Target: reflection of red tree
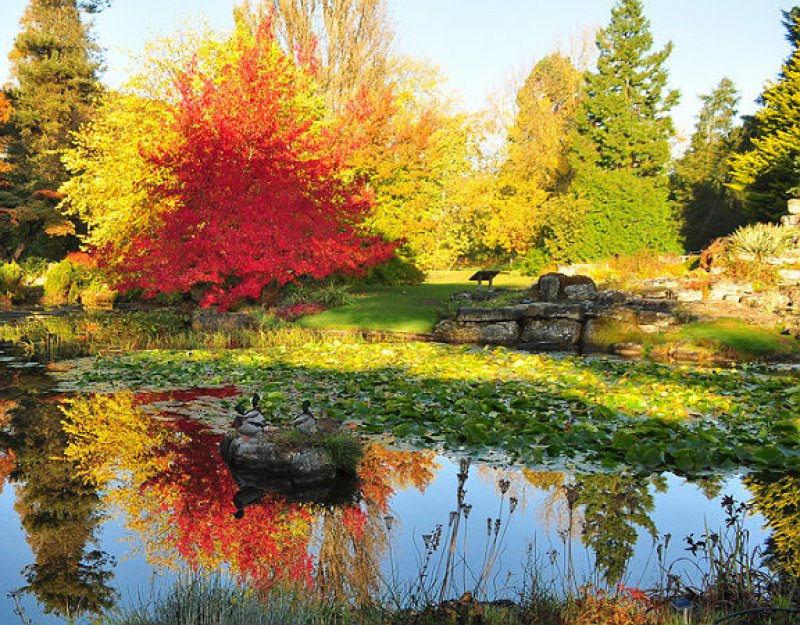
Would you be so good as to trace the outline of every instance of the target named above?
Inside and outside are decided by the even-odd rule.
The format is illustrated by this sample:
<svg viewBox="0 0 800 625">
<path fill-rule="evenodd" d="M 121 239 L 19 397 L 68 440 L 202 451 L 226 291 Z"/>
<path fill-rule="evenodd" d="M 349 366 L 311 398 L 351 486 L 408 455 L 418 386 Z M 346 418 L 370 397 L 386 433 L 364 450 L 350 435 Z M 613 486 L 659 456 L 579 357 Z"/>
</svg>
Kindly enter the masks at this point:
<svg viewBox="0 0 800 625">
<path fill-rule="evenodd" d="M 226 398 L 234 396 L 239 394 L 239 390 L 233 386 L 226 386 L 218 388 L 201 388 L 179 389 L 164 391 L 143 391 L 135 394 L 135 401 L 136 405 L 145 405 L 157 402 L 169 401 L 180 402 L 190 402 L 202 397 Z"/>
<path fill-rule="evenodd" d="M 282 497 L 266 495 L 259 503 L 248 507 L 244 518 L 235 520 L 232 499 L 237 487 L 215 447 L 221 437 L 200 433 L 203 425 L 188 419 L 180 419 L 175 422 L 176 434 L 163 451 L 170 459 L 169 470 L 157 473 L 143 488 L 161 490 L 165 496 L 158 498 L 170 509 L 162 511 L 169 515 L 174 536 L 171 541 L 180 557 L 191 567 L 216 567 L 225 563 L 243 579 L 265 590 L 276 582 L 297 581 L 311 583 L 314 563 L 308 548 L 311 535 L 312 514 L 309 507 L 285 501 Z M 436 467 L 433 453 L 393 450 L 374 444 L 369 446 L 359 469 L 362 481 L 362 495 L 368 508 L 383 512 L 395 488 L 410 486 L 422 489 L 431 481 Z M 341 523 L 352 541 L 359 542 L 364 534 L 369 512 L 357 504 L 341 510 Z"/>
<path fill-rule="evenodd" d="M 2 494 L 4 486 L 15 465 L 15 458 L 13 450 L 10 449 L 0 448 L 0 494 Z M 0 399 L 0 428 L 6 427 L 10 423 L 11 417 L 11 410 L 19 406 L 15 401 L 4 399 Z"/>
<path fill-rule="evenodd" d="M 162 498 L 173 509 L 162 511 L 169 514 L 174 534 L 172 541 L 179 555 L 192 568 L 214 568 L 225 563 L 243 579 L 264 590 L 276 582 L 298 580 L 310 582 L 313 562 L 307 551 L 312 516 L 302 505 L 288 503 L 281 498 L 267 496 L 260 502 L 247 508 L 244 518 L 235 520 L 232 499 L 237 487 L 214 444 L 219 442 L 220 436 L 199 435 L 202 425 L 187 419 L 176 421 L 176 435 L 164 451 L 171 459 L 169 469 L 156 475 L 143 488 L 167 491 L 170 496 Z"/>
</svg>

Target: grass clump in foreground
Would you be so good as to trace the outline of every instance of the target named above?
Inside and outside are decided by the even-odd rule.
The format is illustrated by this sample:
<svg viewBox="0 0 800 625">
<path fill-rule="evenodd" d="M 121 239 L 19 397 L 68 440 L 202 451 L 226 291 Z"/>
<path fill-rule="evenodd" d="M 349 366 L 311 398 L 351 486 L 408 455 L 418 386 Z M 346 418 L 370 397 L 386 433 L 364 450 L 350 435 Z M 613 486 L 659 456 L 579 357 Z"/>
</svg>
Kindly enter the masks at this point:
<svg viewBox="0 0 800 625">
<path fill-rule="evenodd" d="M 102 625 L 312 625 L 316 624 L 345 625 L 357 622 L 344 607 L 330 607 L 309 599 L 300 592 L 289 590 L 273 590 L 267 599 L 260 597 L 257 593 L 223 581 L 217 576 L 207 579 L 197 576 L 178 581 L 168 593 L 156 596 L 150 603 L 121 610 L 106 617 Z"/>
</svg>

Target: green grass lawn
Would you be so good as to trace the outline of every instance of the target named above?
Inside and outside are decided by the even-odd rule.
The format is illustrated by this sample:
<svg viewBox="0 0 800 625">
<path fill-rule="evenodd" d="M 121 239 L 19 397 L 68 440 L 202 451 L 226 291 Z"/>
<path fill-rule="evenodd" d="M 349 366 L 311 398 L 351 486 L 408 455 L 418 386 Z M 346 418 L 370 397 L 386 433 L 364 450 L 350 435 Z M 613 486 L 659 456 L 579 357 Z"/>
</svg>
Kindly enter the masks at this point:
<svg viewBox="0 0 800 625">
<path fill-rule="evenodd" d="M 430 333 L 437 319 L 437 311 L 448 302 L 452 293 L 476 288 L 475 283 L 468 280 L 475 270 L 431 272 L 424 284 L 413 286 L 381 286 L 369 287 L 356 294 L 356 299 L 353 303 L 300 319 L 297 324 L 304 328 L 315 329 L 371 330 L 416 333 Z M 493 284 L 499 288 L 526 288 L 533 283 L 532 277 L 503 273 L 496 277 Z"/>
<path fill-rule="evenodd" d="M 791 336 L 781 334 L 777 329 L 755 326 L 738 319 L 726 318 L 722 318 L 710 321 L 689 323 L 680 330 L 681 337 L 695 344 L 716 348 L 728 349 L 741 357 L 757 358 L 769 355 L 786 355 L 800 353 L 800 343 Z"/>
</svg>

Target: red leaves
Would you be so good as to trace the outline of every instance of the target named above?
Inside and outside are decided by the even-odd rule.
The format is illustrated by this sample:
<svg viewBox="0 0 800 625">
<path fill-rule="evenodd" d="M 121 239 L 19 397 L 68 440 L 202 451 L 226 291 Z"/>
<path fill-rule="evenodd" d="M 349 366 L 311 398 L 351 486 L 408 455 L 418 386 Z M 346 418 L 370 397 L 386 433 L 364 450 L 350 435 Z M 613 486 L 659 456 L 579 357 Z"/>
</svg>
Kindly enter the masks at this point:
<svg viewBox="0 0 800 625">
<path fill-rule="evenodd" d="M 164 217 L 163 226 L 155 236 L 144 236 L 135 241 L 133 254 L 121 263 L 129 278 L 122 286 L 140 286 L 149 293 L 187 290 L 198 283 L 208 285 L 202 305 L 225 308 L 245 298 L 258 298 L 264 286 L 274 283 L 281 286 L 302 276 L 321 278 L 335 272 L 359 275 L 366 267 L 391 259 L 394 246 L 376 238 L 362 237 L 355 227 L 372 201 L 356 184 L 343 182 L 344 143 L 336 139 L 336 133 L 320 131 L 317 107 L 308 75 L 280 50 L 269 28 L 261 28 L 252 40 L 237 41 L 237 58 L 212 77 L 191 66 L 176 80 L 181 99 L 174 110 L 174 125 L 182 141 L 177 145 L 162 145 L 158 153 L 146 157 L 174 171 L 178 183 L 156 191 L 176 199 L 178 208 Z"/>
</svg>

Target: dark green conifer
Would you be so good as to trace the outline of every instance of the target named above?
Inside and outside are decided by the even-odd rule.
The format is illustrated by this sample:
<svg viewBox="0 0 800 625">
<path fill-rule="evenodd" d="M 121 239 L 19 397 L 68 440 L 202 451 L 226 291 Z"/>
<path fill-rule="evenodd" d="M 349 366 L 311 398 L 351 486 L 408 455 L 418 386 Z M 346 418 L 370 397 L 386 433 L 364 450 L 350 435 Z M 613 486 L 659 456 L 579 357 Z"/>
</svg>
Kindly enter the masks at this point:
<svg viewBox="0 0 800 625">
<path fill-rule="evenodd" d="M 786 201 L 800 193 L 800 6 L 796 6 L 789 11 L 783 12 L 786 37 L 792 45 L 792 52 L 784 64 L 778 80 L 768 85 L 761 97 L 763 107 L 755 115 L 753 121 L 753 134 L 750 138 L 749 148 L 743 154 L 732 156 L 732 187 L 745 193 L 745 207 L 752 219 L 767 221 L 777 221 L 786 211 Z"/>
<path fill-rule="evenodd" d="M 73 234 L 74 226 L 57 210 L 59 186 L 68 178 L 61 159 L 64 150 L 72 145 L 72 133 L 91 118 L 101 87 L 98 76 L 101 66 L 99 48 L 89 35 L 88 26 L 82 19 L 82 11 L 97 11 L 102 3 L 71 0 L 30 0 L 20 23 L 21 28 L 10 56 L 16 84 L 9 92 L 14 111 L 10 131 L 12 139 L 8 149 L 11 188 L 3 199 L 7 215 L 12 215 L 6 225 L 6 245 L 11 244 L 16 248 L 16 254 L 56 255 L 64 243 L 53 245 L 49 237 Z"/>
<path fill-rule="evenodd" d="M 742 140 L 742 128 L 734 125 L 739 97 L 734 84 L 730 79 L 724 77 L 710 94 L 701 96 L 702 105 L 688 151 L 676 164 L 672 180 L 673 196 L 681 208 L 684 219 L 684 234 L 687 250 L 700 250 L 715 238 L 729 234 L 746 222 L 739 194 L 727 186 L 731 181 L 729 159 L 736 147 Z"/>
<path fill-rule="evenodd" d="M 670 157 L 669 142 L 673 129 L 669 111 L 678 99 L 677 91 L 666 91 L 667 73 L 664 64 L 672 48 L 671 43 L 658 51 L 652 52 L 653 40 L 640 0 L 619 0 L 613 8 L 610 25 L 599 34 L 596 42 L 599 52 L 597 70 L 587 75 L 585 96 L 577 117 L 572 159 L 575 177 L 570 192 L 583 233 L 570 255 L 573 260 L 597 258 L 617 253 L 630 254 L 643 249 L 674 250 L 678 248 L 678 227 L 668 195 L 667 163 Z"/>
</svg>

